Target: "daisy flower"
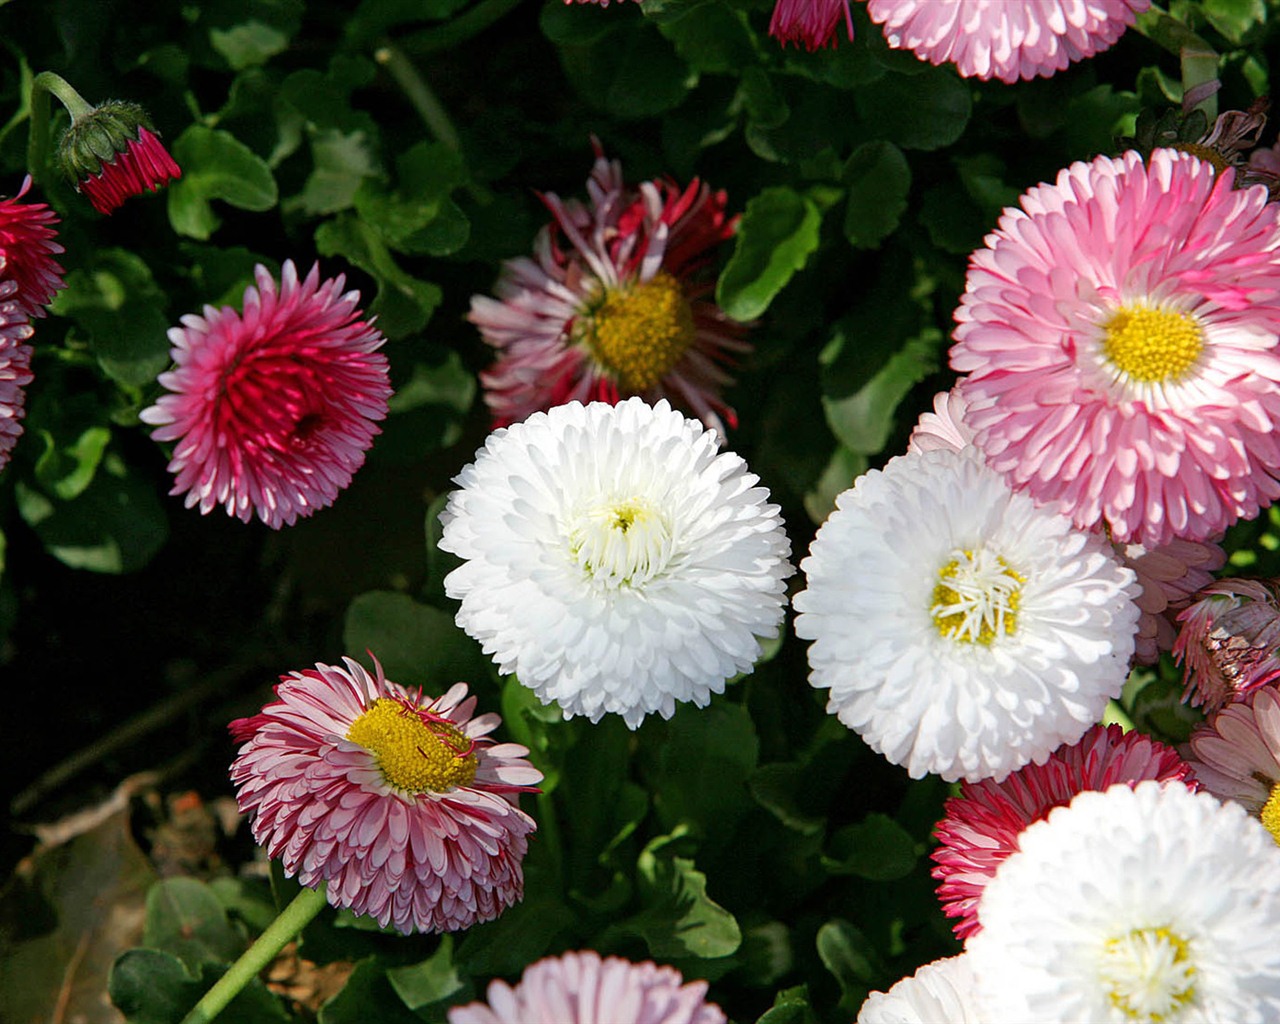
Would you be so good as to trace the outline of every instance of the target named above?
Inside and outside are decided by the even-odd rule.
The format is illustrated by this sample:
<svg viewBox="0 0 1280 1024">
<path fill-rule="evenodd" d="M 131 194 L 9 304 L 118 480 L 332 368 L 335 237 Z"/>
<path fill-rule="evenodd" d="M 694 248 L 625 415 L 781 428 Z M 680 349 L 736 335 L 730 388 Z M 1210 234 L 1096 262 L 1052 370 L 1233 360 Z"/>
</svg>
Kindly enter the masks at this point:
<svg viewBox="0 0 1280 1024">
<path fill-rule="evenodd" d="M 1177 617 L 1182 626 L 1173 649 L 1175 660 L 1184 665 L 1185 690 L 1183 700 L 1211 711 L 1280 678 L 1280 610 L 1277 606 L 1277 582 L 1232 578 L 1212 582 L 1201 590 L 1196 601 Z"/>
<path fill-rule="evenodd" d="M 203 316 L 188 315 L 169 334 L 176 368 L 160 375 L 159 381 L 169 392 L 139 415 L 142 422 L 158 427 L 151 436 L 159 441 L 177 441 L 168 469 L 176 475 L 172 494 L 186 494 L 185 504 L 206 514 L 219 504 L 246 523 L 255 512 L 266 525 L 278 529 L 331 504 L 363 463 L 391 394 L 386 357 L 375 351 L 385 340 L 358 311 L 359 292 L 343 292 L 344 276 L 320 282 L 318 265 L 300 282 L 292 261 L 285 262 L 279 287 L 264 266 L 255 267 L 256 287 L 246 288 L 243 316 L 229 307 L 204 307 Z"/>
<path fill-rule="evenodd" d="M 863 1003 L 856 1020 L 860 1024 L 985 1024 L 988 1019 L 983 1016 L 973 994 L 974 983 L 968 957 L 962 954 L 932 962 L 921 967 L 914 974 L 899 981 L 886 992 L 872 992 Z"/>
<path fill-rule="evenodd" d="M 837 42 L 837 28 L 843 20 L 848 38 L 852 41 L 854 34 L 852 19 L 847 0 L 777 0 L 769 26 L 769 34 L 783 44 L 792 43 L 803 46 L 811 52 Z"/>
<path fill-rule="evenodd" d="M 589 950 L 541 959 L 525 969 L 519 982 L 513 987 L 500 980 L 491 981 L 486 994 L 488 1003 L 476 1002 L 448 1010 L 448 1024 L 725 1024 L 727 1018 L 719 1006 L 706 1001 L 707 981 L 686 982 L 676 969 L 648 961 L 638 964 L 616 957 L 603 958 Z"/>
<path fill-rule="evenodd" d="M 972 445 L 974 437 L 964 418 L 967 405 L 958 387 L 954 387 L 948 391 L 935 394 L 932 411 L 923 413 L 909 438 L 907 452 L 914 453 L 937 450 L 947 450 L 958 452 Z"/>
<path fill-rule="evenodd" d="M 25 342 L 30 338 L 33 332 L 22 304 L 18 298 L 19 287 L 15 279 L 0 281 L 0 469 L 8 463 L 12 450 L 23 430 L 21 420 L 25 414 L 25 388 L 33 379 L 30 369 L 32 350 Z"/>
<path fill-rule="evenodd" d="M 952 367 L 968 375 L 959 385 L 968 406 L 966 419 L 991 466 L 1041 503 L 1060 508 L 1086 529 L 1104 522 L 1115 540 L 1157 547 L 1175 538 L 1198 541 L 1217 536 L 1238 519 L 1252 517 L 1280 493 L 1280 385 L 1280 215 L 1262 188 L 1232 190 L 1234 175 L 1189 155 L 1161 148 L 1144 164 L 1136 153 L 1071 165 L 1054 183 L 1030 189 L 971 260 L 951 355 Z"/>
<path fill-rule="evenodd" d="M 1047 816 L 1053 808 L 1068 804 L 1076 794 L 1086 790 L 1103 790 L 1116 783 L 1134 784 L 1144 780 L 1172 781 L 1196 787 L 1195 774 L 1174 749 L 1133 730 L 1127 733 L 1115 725 L 1093 725 L 1078 742 L 1058 748 L 1043 765 L 1027 764 L 1000 782 L 988 779 L 975 783 L 962 783 L 959 795 L 946 800 L 944 816 L 935 831 L 940 845 L 930 854 L 936 865 L 931 874 L 939 881 L 938 894 L 947 916 L 960 919 L 953 925 L 957 938 L 964 939 L 980 930 L 978 910 L 982 891 L 1004 859 L 1017 849 L 1019 836 L 1028 825 Z"/>
<path fill-rule="evenodd" d="M 60 140 L 58 158 L 64 174 L 77 190 L 87 195 L 95 210 L 104 215 L 111 213 L 132 196 L 155 191 L 181 176 L 181 170 L 160 141 L 146 112 L 136 103 L 108 101 L 92 108 L 76 95 L 68 107 L 72 115 L 72 123 Z M 70 97 L 59 95 L 65 104 Z"/>
<path fill-rule="evenodd" d="M 678 701 L 705 706 L 731 676 L 750 669 L 761 652 L 757 637 L 774 636 L 782 620 L 790 549 L 779 512 L 739 455 L 718 451 L 719 436 L 660 401 L 654 407 L 634 397 L 614 405 L 569 403 L 492 433 L 472 464 L 463 469 L 443 514 L 440 547 L 465 561 L 444 580 L 446 595 L 461 601 L 456 623 L 480 642 L 502 673 L 513 673 L 545 703 L 557 702 L 568 716 L 619 713 L 632 729 L 650 712 L 670 718 Z"/>
<path fill-rule="evenodd" d="M 534 256 L 505 261 L 495 288 L 497 298 L 473 296 L 469 318 L 498 353 L 497 361 L 480 376 L 496 426 L 520 422 L 534 412 L 571 401 L 615 403 L 630 395 L 653 402 L 664 397 L 723 433 L 722 418 L 735 427 L 736 416 L 719 395 L 730 381 L 724 367 L 751 347 L 743 340 L 746 328 L 728 319 L 713 302 L 714 279 L 706 274 L 714 246 L 733 235 L 738 218 L 726 214 L 726 196 L 695 180 L 683 190 L 668 180 L 647 181 L 635 189 L 624 183 L 620 163 L 605 159 L 598 144 L 586 204 L 547 193 L 542 197 L 554 219 L 536 237 Z"/>
<path fill-rule="evenodd" d="M 1280 692 L 1273 684 L 1255 691 L 1242 700 L 1228 705 L 1193 730 L 1189 742 L 1191 766 L 1207 790 L 1220 799 L 1234 801 L 1258 818 L 1280 844 Z"/>
<path fill-rule="evenodd" d="M 16 196 L 0 199 L 0 279 L 15 281 L 18 290 L 5 300 L 15 301 L 22 315 L 28 318 L 45 317 L 45 308 L 65 285 L 62 268 L 54 257 L 65 250 L 54 240 L 57 234 L 53 227 L 59 219 L 45 203 L 20 203 L 31 187 L 32 179 L 28 174 Z"/>
<path fill-rule="evenodd" d="M 1004 861 L 982 893 L 982 929 L 965 948 L 988 1019 L 1004 1021 L 1086 1021 L 1102 1024 L 1198 1022 L 1260 1022 L 1280 1019 L 1280 846 L 1241 808 L 1185 787 L 1149 782 L 1082 793 L 1024 831 L 1017 850 Z"/>
<path fill-rule="evenodd" d="M 1138 615 L 1135 574 L 1120 565 L 1103 538 L 1074 529 L 1069 520 L 1016 493 L 970 449 L 908 454 L 864 475 L 836 499 L 836 509 L 821 527 L 802 566 L 808 587 L 794 598 L 797 636 L 814 641 L 809 650 L 810 684 L 830 691 L 827 708 L 878 752 L 916 777 L 933 772 L 948 780 L 1001 777 L 1029 762 L 1042 763 L 1061 743 L 1077 741 L 1120 692 L 1127 675 Z"/>
<path fill-rule="evenodd" d="M 881 25 L 890 47 L 912 50 L 918 57 L 933 64 L 954 63 L 960 75 L 987 80 L 994 78 L 1007 83 L 1050 76 L 1073 63 L 1111 47 L 1135 20 L 1135 15 L 1150 7 L 1150 0 L 1016 0 L 868 0 L 867 7 L 871 20 Z"/>
<path fill-rule="evenodd" d="M 272 858 L 279 857 L 286 874 L 310 889 L 325 883 L 328 903 L 374 919 L 403 933 L 453 931 L 492 919 L 523 897 L 522 861 L 535 822 L 517 807 L 518 793 L 531 791 L 543 776 L 526 761 L 527 749 L 515 744 L 496 744 L 488 737 L 502 722 L 495 713 L 472 717 L 476 702 L 462 682 L 434 701 L 385 679 L 377 660 L 373 677 L 353 659 L 344 658 L 345 667 L 325 665 L 283 676 L 275 691 L 278 699 L 253 717 L 232 722 L 229 730 L 242 747 L 230 770 L 240 810 L 250 816 L 254 838 Z"/>
</svg>

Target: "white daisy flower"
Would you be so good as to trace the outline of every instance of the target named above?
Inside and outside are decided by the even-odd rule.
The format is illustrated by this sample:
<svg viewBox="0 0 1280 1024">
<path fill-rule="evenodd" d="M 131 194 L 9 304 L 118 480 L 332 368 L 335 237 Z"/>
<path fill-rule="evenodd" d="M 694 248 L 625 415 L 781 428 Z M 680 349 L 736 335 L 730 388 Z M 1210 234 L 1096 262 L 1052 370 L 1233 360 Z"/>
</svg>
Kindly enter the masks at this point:
<svg viewBox="0 0 1280 1024">
<path fill-rule="evenodd" d="M 775 635 L 782 620 L 790 549 L 778 509 L 738 455 L 718 450 L 718 435 L 659 401 L 654 407 L 634 398 L 614 405 L 569 403 L 492 433 L 472 464 L 462 471 L 442 517 L 441 548 L 467 560 L 445 578 L 446 594 L 461 601 L 457 624 L 481 643 L 503 673 L 514 673 L 546 703 L 557 702 L 568 716 L 619 713 L 632 729 L 651 711 L 669 719 L 678 700 L 705 706 L 731 676 L 750 669 L 761 652 L 757 638 Z"/>
<path fill-rule="evenodd" d="M 1138 613 L 1135 573 L 1121 566 L 1101 537 L 1080 532 L 1066 518 L 1015 492 L 971 449 L 908 453 L 865 475 L 837 498 L 835 511 L 819 531 L 803 563 L 809 586 L 795 598 L 797 635 L 814 641 L 809 650 L 812 686 L 830 690 L 827 709 L 893 763 L 905 766 L 913 778 L 932 772 L 949 781 L 1003 776 L 1029 762 L 1042 763 L 1062 743 L 1075 741 L 1100 718 L 1108 700 L 1119 695 L 1133 654 Z"/>
<path fill-rule="evenodd" d="M 985 1024 L 986 1018 L 982 1016 L 973 996 L 974 982 L 968 956 L 961 955 L 938 960 L 920 967 L 914 975 L 902 979 L 885 992 L 872 992 L 864 1002 L 859 1012 L 856 1024 L 976 1024 Z"/>
<path fill-rule="evenodd" d="M 980 905 L 982 931 L 970 939 L 966 950 L 983 1004 L 992 1020 L 1087 1021 L 1097 1024 L 1176 1024 L 1180 1022 L 1256 1022 L 1280 1020 L 1280 850 L 1267 831 L 1242 808 L 1181 786 L 1149 781 L 1083 793 L 1021 833 L 1018 851 L 1007 857 L 985 888 Z"/>
</svg>

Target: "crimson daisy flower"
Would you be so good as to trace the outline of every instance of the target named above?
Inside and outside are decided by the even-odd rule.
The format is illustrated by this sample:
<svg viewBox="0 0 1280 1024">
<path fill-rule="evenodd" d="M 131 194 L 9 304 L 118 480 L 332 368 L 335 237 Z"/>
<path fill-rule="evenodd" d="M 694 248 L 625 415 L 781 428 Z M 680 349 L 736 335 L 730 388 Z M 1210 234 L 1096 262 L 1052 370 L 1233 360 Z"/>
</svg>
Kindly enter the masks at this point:
<svg viewBox="0 0 1280 1024">
<path fill-rule="evenodd" d="M 32 350 L 25 342 L 32 335 L 32 329 L 18 296 L 19 287 L 15 280 L 0 281 L 0 469 L 8 463 L 12 449 L 22 432 L 21 420 L 25 413 L 25 387 L 33 379 L 29 368 Z"/>
<path fill-rule="evenodd" d="M 85 193 L 98 213 L 110 214 L 130 197 L 148 191 L 155 191 L 181 176 L 181 170 L 160 141 L 146 112 L 137 104 L 120 101 L 107 101 L 95 107 L 76 106 L 71 125 L 60 140 L 58 158 L 64 173 L 78 191 Z"/>
<path fill-rule="evenodd" d="M 257 715 L 230 723 L 233 738 L 242 745 L 231 771 L 240 810 L 250 816 L 253 836 L 272 858 L 279 858 L 286 874 L 310 889 L 325 883 L 328 902 L 402 931 L 453 931 L 492 919 L 523 897 L 523 859 L 535 822 L 517 806 L 520 792 L 534 792 L 543 775 L 526 761 L 527 749 L 515 744 L 496 744 L 488 737 L 502 722 L 496 713 L 473 717 L 476 701 L 461 682 L 435 700 L 386 680 L 377 659 L 372 677 L 359 663 L 344 657 L 345 667 L 326 665 L 282 676 L 274 701 Z"/>
<path fill-rule="evenodd" d="M 359 292 L 343 292 L 344 276 L 320 282 L 318 265 L 300 282 L 293 262 L 285 261 L 279 287 L 265 266 L 255 267 L 256 287 L 246 288 L 243 315 L 230 308 L 205 307 L 202 316 L 188 315 L 169 333 L 176 368 L 160 375 L 159 382 L 170 392 L 140 414 L 141 421 L 159 427 L 151 434 L 157 441 L 177 441 L 168 469 L 176 475 L 172 494 L 185 494 L 186 507 L 198 506 L 204 515 L 218 505 L 247 523 L 253 514 L 275 529 L 331 504 L 361 465 L 378 429 L 374 421 L 385 418 L 391 393 L 386 357 L 376 351 L 386 339 L 358 311 Z"/>
<path fill-rule="evenodd" d="M 495 288 L 497 298 L 473 296 L 469 318 L 498 353 L 497 361 L 480 376 L 496 425 L 505 426 L 569 401 L 614 403 L 635 395 L 654 405 L 662 397 L 723 433 L 722 418 L 734 427 L 737 418 L 719 393 L 731 381 L 724 368 L 751 347 L 744 341 L 745 327 L 728 319 L 710 297 L 715 283 L 704 274 L 714 246 L 734 234 L 737 218 L 726 215 L 726 196 L 695 180 L 682 190 L 669 180 L 648 181 L 633 189 L 624 182 L 620 162 L 607 160 L 596 143 L 596 160 L 588 186 L 588 204 L 546 193 L 542 198 L 554 218 L 535 238 L 534 256 L 505 261 Z"/>
<path fill-rule="evenodd" d="M 936 864 L 932 871 L 946 916 L 960 919 L 952 926 L 958 938 L 965 939 L 979 931 L 979 901 L 984 888 L 1002 862 L 1018 848 L 1018 837 L 1029 824 L 1046 818 L 1053 808 L 1068 805 L 1076 794 L 1086 790 L 1104 790 L 1117 783 L 1135 784 L 1145 779 L 1182 783 L 1198 789 L 1192 769 L 1171 747 L 1136 732 L 1124 733 L 1118 725 L 1095 725 L 1076 743 L 1059 747 L 1043 765 L 1027 764 L 1000 781 L 962 782 L 959 796 L 949 798 L 935 832 L 940 844 L 931 855 Z"/>
<path fill-rule="evenodd" d="M 62 268 L 53 257 L 65 250 L 54 240 L 57 234 L 52 226 L 60 220 L 46 204 L 19 202 L 31 187 L 32 179 L 28 174 L 16 196 L 0 199 L 0 278 L 16 281 L 17 289 L 13 297 L 24 316 L 30 318 L 46 316 L 45 308 L 65 285 Z"/>
<path fill-rule="evenodd" d="M 811 52 L 837 42 L 837 28 L 843 19 L 850 41 L 854 36 L 852 20 L 847 0 L 777 0 L 769 25 L 769 33 L 783 44 L 792 43 L 803 46 Z"/>
</svg>

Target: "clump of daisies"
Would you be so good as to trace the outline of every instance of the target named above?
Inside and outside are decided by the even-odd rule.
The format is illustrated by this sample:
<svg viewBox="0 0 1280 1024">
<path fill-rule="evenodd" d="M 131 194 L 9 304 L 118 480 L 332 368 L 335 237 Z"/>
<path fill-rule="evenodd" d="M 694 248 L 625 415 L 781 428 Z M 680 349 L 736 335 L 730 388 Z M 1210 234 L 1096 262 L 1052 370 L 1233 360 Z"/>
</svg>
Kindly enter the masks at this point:
<svg viewBox="0 0 1280 1024">
<path fill-rule="evenodd" d="M 443 514 L 440 547 L 464 560 L 444 581 L 446 593 L 461 602 L 456 623 L 481 644 L 503 673 L 513 673 L 545 703 L 558 703 L 567 716 L 618 714 L 634 729 L 651 712 L 670 717 L 679 701 L 705 706 L 731 677 L 752 667 L 760 653 L 759 638 L 775 636 L 782 621 L 791 550 L 778 508 L 739 455 L 719 449 L 719 435 L 660 401 L 654 406 L 634 397 L 616 405 L 568 403 L 491 434 L 473 462 L 461 472 Z"/>
</svg>

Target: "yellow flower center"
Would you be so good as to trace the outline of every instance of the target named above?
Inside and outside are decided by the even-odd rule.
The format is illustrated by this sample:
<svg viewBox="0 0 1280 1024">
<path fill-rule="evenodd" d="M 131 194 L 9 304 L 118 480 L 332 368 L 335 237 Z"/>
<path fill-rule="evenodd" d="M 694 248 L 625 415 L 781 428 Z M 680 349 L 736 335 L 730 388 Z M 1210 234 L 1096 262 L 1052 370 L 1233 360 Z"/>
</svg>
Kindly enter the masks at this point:
<svg viewBox="0 0 1280 1024">
<path fill-rule="evenodd" d="M 1194 367 L 1204 347 L 1201 330 L 1193 318 L 1187 313 L 1137 306 L 1118 309 L 1105 325 L 1104 355 L 1113 366 L 1134 380 L 1145 383 L 1177 383 Z"/>
<path fill-rule="evenodd" d="M 692 310 L 679 281 L 668 272 L 659 272 L 653 279 L 606 292 L 603 302 L 591 314 L 587 340 L 596 357 L 616 378 L 621 390 L 631 393 L 644 392 L 658 383 L 676 364 L 695 339 L 695 331 Z"/>
<path fill-rule="evenodd" d="M 408 701 L 391 698 L 380 698 L 352 723 L 345 738 L 369 750 L 389 785 L 408 793 L 445 792 L 471 783 L 476 774 L 477 762 L 473 742 L 452 723 L 434 718 Z"/>
<path fill-rule="evenodd" d="M 642 584 L 663 570 L 671 558 L 673 547 L 672 532 L 666 516 L 643 498 L 634 497 L 599 504 L 580 512 L 570 530 L 570 551 L 577 563 L 590 578 L 611 588 Z"/>
<path fill-rule="evenodd" d="M 1188 942 L 1166 927 L 1149 927 L 1133 930 L 1105 942 L 1100 968 L 1101 980 L 1111 1004 L 1129 1020 L 1158 1024 L 1195 999 L 1195 968 L 1190 959 Z"/>
<path fill-rule="evenodd" d="M 1016 630 L 1021 588 L 1026 581 L 1025 577 L 1013 570 L 999 555 L 981 549 L 976 552 L 968 550 L 955 551 L 953 559 L 940 568 L 932 596 L 931 615 L 941 635 L 963 643 L 977 643 L 988 646 L 998 637 L 1012 635 Z"/>
<path fill-rule="evenodd" d="M 1169 148 L 1190 154 L 1212 165 L 1217 173 L 1225 170 L 1231 163 L 1219 152 L 1211 147 L 1196 143 L 1177 143 Z"/>
<path fill-rule="evenodd" d="M 1271 834 L 1277 843 L 1280 844 L 1280 781 L 1272 786 L 1269 796 L 1260 813 L 1261 822 Z"/>
</svg>

